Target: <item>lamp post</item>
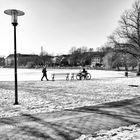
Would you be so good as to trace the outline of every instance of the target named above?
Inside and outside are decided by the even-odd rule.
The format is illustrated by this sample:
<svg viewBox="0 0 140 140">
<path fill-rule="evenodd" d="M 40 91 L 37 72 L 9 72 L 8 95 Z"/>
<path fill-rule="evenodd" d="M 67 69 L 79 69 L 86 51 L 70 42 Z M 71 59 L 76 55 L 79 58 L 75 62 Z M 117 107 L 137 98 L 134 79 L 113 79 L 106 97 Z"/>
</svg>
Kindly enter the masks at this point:
<svg viewBox="0 0 140 140">
<path fill-rule="evenodd" d="M 14 67 L 15 71 L 15 74 L 14 72 L 15 76 L 15 103 L 13 104 L 17 105 L 18 103 L 18 93 L 17 78 L 17 60 L 16 45 L 16 26 L 18 25 L 17 18 L 19 16 L 25 15 L 23 14 L 25 13 L 19 10 L 13 9 L 7 9 L 9 10 L 5 10 L 4 13 L 8 15 L 11 15 L 11 22 L 14 27 L 14 65 L 15 69 Z"/>
</svg>

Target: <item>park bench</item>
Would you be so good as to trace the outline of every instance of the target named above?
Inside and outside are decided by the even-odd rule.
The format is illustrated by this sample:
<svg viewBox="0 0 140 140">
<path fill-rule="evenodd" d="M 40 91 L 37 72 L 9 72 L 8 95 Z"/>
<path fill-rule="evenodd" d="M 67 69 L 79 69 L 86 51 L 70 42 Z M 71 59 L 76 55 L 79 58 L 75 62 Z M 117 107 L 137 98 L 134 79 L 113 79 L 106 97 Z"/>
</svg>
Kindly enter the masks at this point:
<svg viewBox="0 0 140 140">
<path fill-rule="evenodd" d="M 69 81 L 69 77 L 70 73 L 52 73 L 52 80 L 54 81 L 55 76 L 59 76 L 60 77 L 65 76 L 67 81 L 68 79 Z"/>
<path fill-rule="evenodd" d="M 74 80 L 74 76 L 76 79 L 76 75 L 79 73 L 71 73 L 71 80 Z"/>
</svg>

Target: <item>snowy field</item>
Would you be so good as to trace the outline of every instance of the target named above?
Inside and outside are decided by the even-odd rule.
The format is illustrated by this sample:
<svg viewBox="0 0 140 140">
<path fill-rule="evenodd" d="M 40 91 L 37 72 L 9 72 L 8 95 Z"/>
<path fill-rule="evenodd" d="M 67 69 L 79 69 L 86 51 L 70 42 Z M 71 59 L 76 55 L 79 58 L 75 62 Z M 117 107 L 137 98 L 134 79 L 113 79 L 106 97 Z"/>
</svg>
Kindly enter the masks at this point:
<svg viewBox="0 0 140 140">
<path fill-rule="evenodd" d="M 119 71 L 109 71 L 91 70 L 87 71 L 91 74 L 92 78 L 91 80 L 72 80 L 66 81 L 64 77 L 60 79 L 56 78 L 55 82 L 51 80 L 47 82 L 46 80 L 42 81 L 40 80 L 42 75 L 41 69 L 18 69 L 18 90 L 19 100 L 20 106 L 13 106 L 14 100 L 14 69 L 0 69 L 0 98 L 1 96 L 0 103 L 0 110 L 1 112 L 0 117 L 4 117 L 20 115 L 21 112 L 31 113 L 46 112 L 61 110 L 68 108 L 73 108 L 77 107 L 94 105 L 103 103 L 108 102 L 115 101 L 137 97 L 139 96 L 139 87 L 131 87 L 134 86 L 140 85 L 140 78 L 136 77 L 134 73 L 130 73 L 128 78 L 124 76 L 124 72 Z M 73 72 L 77 72 L 80 70 L 52 70 L 48 70 L 48 76 L 50 80 L 51 78 L 51 73 L 55 72 L 67 72 L 71 73 Z M 12 110 L 15 109 L 16 111 Z"/>
<path fill-rule="evenodd" d="M 41 79 L 42 74 L 41 69 L 19 69 L 17 70 L 18 76 L 18 81 L 37 81 Z M 100 79 L 107 78 L 112 77 L 110 78 L 117 77 L 115 78 L 120 77 L 124 77 L 124 70 L 123 72 L 121 71 L 117 72 L 119 71 L 110 71 L 94 70 L 88 70 L 88 72 L 92 75 L 92 79 Z M 0 68 L 0 81 L 14 81 L 14 69 L 8 68 L 10 69 L 4 68 Z M 51 74 L 54 73 L 59 73 L 59 72 L 61 73 L 66 72 L 71 73 L 75 72 L 73 73 L 77 73 L 79 72 L 78 68 L 77 70 L 69 69 L 48 69 L 47 72 L 48 70 L 47 74 L 48 72 L 48 78 L 51 79 Z M 136 74 L 130 73 L 130 76 L 134 76 Z M 56 78 L 59 79 L 60 79 L 60 77 Z M 64 76 L 63 79 L 64 81 Z"/>
<path fill-rule="evenodd" d="M 44 78 L 44 81 L 40 81 L 42 74 L 40 69 L 18 69 L 18 85 L 19 105 L 13 105 L 14 101 L 14 69 L 0 69 L 0 116 L 1 118 L 5 117 L 18 116 L 23 113 L 30 113 L 28 114 L 47 112 L 55 111 L 59 111 L 65 109 L 72 109 L 78 107 L 94 105 L 113 101 L 117 101 L 125 99 L 129 99 L 139 97 L 140 93 L 139 94 L 140 88 L 140 77 L 136 77 L 134 73 L 130 73 L 128 78 L 124 76 L 124 72 L 120 71 L 110 71 L 92 70 L 88 70 L 92 77 L 92 80 L 82 80 L 78 81 L 76 80 L 72 80 L 66 81 L 65 78 L 61 79 L 56 79 L 56 81 L 46 81 Z M 79 70 L 54 70 L 48 69 L 48 78 L 51 79 L 51 74 L 54 72 L 68 72 L 70 73 L 75 72 L 79 72 Z M 139 128 L 131 126 L 126 129 L 127 130 L 130 128 L 130 130 L 136 130 L 138 134 L 140 137 Z M 81 136 L 80 140 L 88 140 L 88 139 L 92 140 L 92 136 L 88 136 L 84 135 L 86 136 Z M 97 138 L 98 140 L 102 139 L 103 140 L 107 139 L 114 140 L 107 136 L 112 132 L 106 132 L 107 138 Z M 121 130 L 119 134 L 120 127 L 119 130 L 113 130 L 114 132 L 118 131 L 118 136 L 122 132 Z M 123 135 L 128 136 L 129 131 L 128 131 Z M 122 140 L 124 140 L 122 135 Z"/>
</svg>

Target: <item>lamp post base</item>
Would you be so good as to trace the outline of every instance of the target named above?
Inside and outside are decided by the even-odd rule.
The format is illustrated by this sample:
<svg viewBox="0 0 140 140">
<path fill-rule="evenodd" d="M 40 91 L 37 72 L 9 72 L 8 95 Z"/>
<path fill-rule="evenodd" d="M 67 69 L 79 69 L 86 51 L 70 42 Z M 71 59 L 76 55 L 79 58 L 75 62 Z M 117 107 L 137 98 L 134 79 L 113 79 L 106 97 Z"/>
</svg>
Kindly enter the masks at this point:
<svg viewBox="0 0 140 140">
<path fill-rule="evenodd" d="M 19 105 L 18 101 L 17 103 L 12 104 L 14 105 Z"/>
</svg>

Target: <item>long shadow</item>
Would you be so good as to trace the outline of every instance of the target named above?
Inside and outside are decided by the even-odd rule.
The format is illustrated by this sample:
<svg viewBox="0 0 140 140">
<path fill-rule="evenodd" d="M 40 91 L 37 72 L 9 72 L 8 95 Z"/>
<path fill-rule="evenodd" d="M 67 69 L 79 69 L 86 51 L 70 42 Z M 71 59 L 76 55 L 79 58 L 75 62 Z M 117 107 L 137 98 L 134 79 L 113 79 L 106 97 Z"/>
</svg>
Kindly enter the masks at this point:
<svg viewBox="0 0 140 140">
<path fill-rule="evenodd" d="M 0 125 L 9 125 L 14 126 L 19 122 L 13 118 L 1 118 L 0 121 Z"/>
<path fill-rule="evenodd" d="M 90 114 L 88 115 L 94 117 L 94 115 L 99 114 L 101 115 L 101 118 L 98 118 L 103 120 L 104 116 L 108 116 L 106 117 L 109 118 L 114 119 L 114 125 L 116 124 L 115 120 L 119 120 L 123 123 L 120 125 L 129 124 L 134 124 L 140 122 L 140 96 L 139 98 L 135 98 L 135 99 L 119 101 L 115 102 L 107 103 L 95 106 L 86 106 L 78 108 L 76 108 L 72 110 L 65 110 L 68 111 L 74 112 L 72 111 L 81 112 L 85 112 Z M 63 123 L 55 122 L 48 122 L 41 119 L 32 115 L 27 114 L 23 114 L 24 118 L 25 116 L 27 120 L 36 122 L 43 125 L 45 128 L 53 130 L 56 134 L 57 135 L 63 139 L 68 140 L 73 140 L 78 134 L 78 136 L 82 134 L 81 133 L 79 130 L 75 130 L 70 127 L 63 126 Z M 25 127 L 27 129 L 21 129 L 25 131 L 25 130 L 29 133 L 33 134 L 36 130 L 33 131 L 32 128 L 28 129 Z M 52 138 L 51 134 L 48 133 L 43 136 L 39 134 L 39 136 L 42 137 L 48 136 L 51 138 Z M 89 118 L 89 120 L 88 119 L 85 121 L 91 121 L 90 120 L 90 116 Z M 104 122 L 103 123 L 105 125 L 106 125 L 106 129 L 108 124 L 105 124 L 104 123 Z M 99 124 L 100 126 L 101 124 L 101 123 Z M 102 120 L 100 121 L 102 122 Z"/>
<path fill-rule="evenodd" d="M 105 103 L 100 104 L 92 106 L 86 106 L 75 108 L 74 107 L 73 111 L 91 112 L 95 110 L 95 109 L 104 108 L 115 108 L 122 107 L 130 105 L 130 106 L 139 105 L 140 103 L 140 97 L 136 97 L 138 98 L 128 99 L 126 99 L 118 101 L 116 101 Z M 66 109 L 69 110 L 71 109 Z"/>
<path fill-rule="evenodd" d="M 86 106 L 73 109 L 73 111 L 80 112 L 92 113 L 106 115 L 112 118 L 122 120 L 120 121 L 127 122 L 129 124 L 139 123 L 140 121 L 140 97 L 138 97 L 138 98 L 122 100 L 122 101 L 111 102 L 98 105 L 92 106 Z M 71 111 L 70 109 L 69 111 Z"/>
<path fill-rule="evenodd" d="M 37 138 L 47 139 L 50 138 L 50 140 L 53 140 L 50 136 L 46 134 L 41 132 L 38 128 L 32 127 L 31 127 L 28 125 L 24 125 L 24 122 L 23 124 L 21 119 L 21 121 L 17 120 L 16 121 L 16 117 L 11 117 L 13 118 L 1 118 L 0 121 L 0 125 L 7 125 L 10 127 L 8 128 L 13 128 L 10 133 L 20 134 L 21 132 L 27 135 L 28 136 L 33 136 Z M 5 138 L 4 137 L 7 137 L 7 134 L 3 134 L 3 137 L 3 138 L 1 137 L 3 139 Z M 0 135 L 1 136 L 1 133 Z"/>
<path fill-rule="evenodd" d="M 8 118 L 4 118 L 0 119 L 0 124 L 2 125 L 6 124 L 5 125 L 13 126 L 14 130 L 13 128 L 10 133 L 17 134 L 21 135 L 21 139 L 23 136 L 23 139 L 25 135 L 32 138 L 38 139 L 42 139 L 47 140 L 45 139 L 52 140 L 57 140 L 57 135 L 59 139 L 66 140 L 73 140 L 77 135 L 80 136 L 81 134 L 81 132 L 70 128 L 68 128 L 56 122 L 57 123 L 48 122 L 44 120 L 39 118 L 40 117 L 35 117 L 34 115 L 28 114 L 22 114 L 21 119 L 16 120 L 16 117 Z M 3 140 L 7 135 L 8 134 L 3 134 Z M 24 117 L 24 121 L 22 123 L 22 117 Z M 26 124 L 26 122 L 28 122 L 31 124 Z M 0 134 L 0 138 L 1 137 L 2 135 Z M 53 136 L 55 135 L 56 137 Z"/>
<path fill-rule="evenodd" d="M 34 136 L 38 137 L 49 138 L 53 139 L 53 137 L 51 133 L 49 131 L 51 131 L 57 136 L 62 138 L 60 139 L 68 140 L 72 140 L 76 137 L 72 134 L 75 133 L 77 134 L 75 135 L 79 135 L 80 137 L 81 133 L 82 132 L 74 130 L 70 128 L 64 127 L 63 125 L 55 123 L 54 121 L 54 123 L 45 121 L 44 120 L 39 118 L 40 117 L 36 117 L 30 114 L 23 114 L 21 115 L 25 117 L 27 121 L 35 122 L 42 125 L 43 129 L 49 130 L 48 133 L 46 130 L 44 134 L 40 132 L 42 130 L 36 129 L 34 128 L 33 130 L 31 126 L 31 128 L 27 126 L 20 127 L 20 131 L 27 131 L 25 132 L 31 135 L 34 135 L 34 131 L 36 131 L 36 135 Z"/>
<path fill-rule="evenodd" d="M 89 127 L 92 126 L 93 135 L 95 131 L 97 131 L 102 128 L 108 129 L 108 127 L 114 127 L 118 126 L 117 122 L 121 123 L 118 125 L 128 125 L 138 123 L 140 122 L 140 97 L 133 99 L 107 103 L 102 104 L 93 106 L 87 106 L 76 108 L 72 110 L 68 109 L 64 111 L 74 114 L 73 112 L 83 113 L 87 113 L 87 116 L 76 118 L 73 117 L 72 120 L 77 119 L 78 120 L 72 122 L 69 118 L 67 123 L 63 122 L 68 120 L 54 121 L 47 121 L 44 117 L 42 118 L 37 115 L 26 114 L 22 114 L 22 116 L 17 119 L 16 117 L 10 118 L 4 118 L 0 119 L 0 123 L 1 125 L 5 124 L 8 125 L 15 126 L 14 130 L 10 130 L 12 131 L 16 134 L 17 133 L 22 135 L 26 135 L 29 137 L 35 137 L 36 139 L 40 139 L 57 140 L 57 136 L 59 140 L 72 140 L 76 138 L 82 134 L 82 131 L 79 130 L 83 129 L 77 124 L 79 123 L 83 123 L 79 120 L 81 119 L 86 125 L 86 121 L 88 123 L 93 123 L 89 125 Z M 71 125 L 72 123 L 72 126 L 68 126 L 70 121 Z M 109 123 L 114 123 L 114 125 L 109 125 Z M 84 128 L 88 129 L 88 125 Z M 24 120 L 21 120 L 23 116 Z M 56 113 L 56 118 L 57 116 L 57 111 Z M 110 119 L 111 121 L 108 120 Z"/>
<path fill-rule="evenodd" d="M 16 133 L 20 133 L 18 134 L 22 133 L 20 132 L 25 133 L 23 134 L 29 137 L 35 137 L 35 139 L 36 139 L 40 138 L 46 140 L 44 139 L 54 140 L 51 136 L 46 133 L 42 132 L 38 127 L 32 127 L 28 125 L 22 125 L 24 126 L 20 126 Z M 22 135 L 21 136 L 22 138 Z"/>
</svg>

